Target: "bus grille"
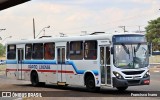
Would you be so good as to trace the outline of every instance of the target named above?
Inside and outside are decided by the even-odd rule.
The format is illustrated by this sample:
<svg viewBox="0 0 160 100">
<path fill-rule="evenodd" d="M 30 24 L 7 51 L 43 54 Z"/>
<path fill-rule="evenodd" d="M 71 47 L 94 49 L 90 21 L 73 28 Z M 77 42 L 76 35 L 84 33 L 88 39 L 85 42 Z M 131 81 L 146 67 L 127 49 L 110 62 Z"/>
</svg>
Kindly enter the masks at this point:
<svg viewBox="0 0 160 100">
<path fill-rule="evenodd" d="M 140 74 L 144 72 L 144 70 L 140 70 L 142 71 L 122 71 L 124 74 L 129 75 L 133 75 Z"/>
</svg>

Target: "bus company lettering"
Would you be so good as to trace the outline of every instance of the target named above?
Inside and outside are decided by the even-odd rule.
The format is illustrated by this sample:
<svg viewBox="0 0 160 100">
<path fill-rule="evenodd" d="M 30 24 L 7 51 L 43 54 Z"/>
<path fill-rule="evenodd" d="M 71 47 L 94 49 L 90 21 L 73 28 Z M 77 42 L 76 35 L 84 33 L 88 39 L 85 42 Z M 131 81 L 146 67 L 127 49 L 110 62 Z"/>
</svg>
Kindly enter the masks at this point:
<svg viewBox="0 0 160 100">
<path fill-rule="evenodd" d="M 39 65 L 39 69 L 50 69 L 50 65 Z"/>
<path fill-rule="evenodd" d="M 33 69 L 38 69 L 38 66 L 36 65 L 28 65 L 28 68 Z"/>
<path fill-rule="evenodd" d="M 28 65 L 28 68 L 33 69 L 50 69 L 50 65 Z"/>
</svg>

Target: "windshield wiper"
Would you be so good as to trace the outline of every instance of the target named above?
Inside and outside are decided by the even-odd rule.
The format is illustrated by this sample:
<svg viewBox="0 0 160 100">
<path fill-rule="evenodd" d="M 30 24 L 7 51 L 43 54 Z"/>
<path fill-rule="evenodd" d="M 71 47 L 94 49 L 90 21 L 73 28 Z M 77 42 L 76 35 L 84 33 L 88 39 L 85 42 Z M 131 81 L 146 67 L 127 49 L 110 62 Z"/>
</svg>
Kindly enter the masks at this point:
<svg viewBox="0 0 160 100">
<path fill-rule="evenodd" d="M 122 43 L 121 46 L 122 44 L 123 48 L 128 55 L 129 55 L 129 60 L 130 58 L 130 52 L 128 48 L 126 47 L 127 46 Z"/>
<path fill-rule="evenodd" d="M 134 53 L 134 57 L 136 57 L 136 53 L 139 49 L 141 44 L 139 42 L 138 44 L 135 49 L 135 45 L 133 49 Z"/>
<path fill-rule="evenodd" d="M 141 44 L 139 42 L 136 48 L 135 47 L 135 52 L 137 52 Z"/>
<path fill-rule="evenodd" d="M 137 52 L 134 46 L 134 57 L 136 57 L 136 52 Z"/>
</svg>

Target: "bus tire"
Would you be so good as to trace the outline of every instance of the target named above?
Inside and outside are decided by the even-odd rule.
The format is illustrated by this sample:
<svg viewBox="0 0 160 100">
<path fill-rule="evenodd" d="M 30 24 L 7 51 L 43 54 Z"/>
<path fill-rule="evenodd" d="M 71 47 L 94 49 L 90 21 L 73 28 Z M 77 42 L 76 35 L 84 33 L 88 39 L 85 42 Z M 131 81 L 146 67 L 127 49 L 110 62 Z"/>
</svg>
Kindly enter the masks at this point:
<svg viewBox="0 0 160 100">
<path fill-rule="evenodd" d="M 38 76 L 37 72 L 32 72 L 31 75 L 31 81 L 32 85 L 36 87 L 40 85 Z"/>
<path fill-rule="evenodd" d="M 95 87 L 95 81 L 93 76 L 91 75 L 90 75 L 86 77 L 85 82 L 87 90 L 90 91 L 95 92 L 100 90 L 100 87 Z"/>
<path fill-rule="evenodd" d="M 124 91 L 129 87 L 127 86 L 123 87 L 115 87 L 120 91 Z"/>
</svg>

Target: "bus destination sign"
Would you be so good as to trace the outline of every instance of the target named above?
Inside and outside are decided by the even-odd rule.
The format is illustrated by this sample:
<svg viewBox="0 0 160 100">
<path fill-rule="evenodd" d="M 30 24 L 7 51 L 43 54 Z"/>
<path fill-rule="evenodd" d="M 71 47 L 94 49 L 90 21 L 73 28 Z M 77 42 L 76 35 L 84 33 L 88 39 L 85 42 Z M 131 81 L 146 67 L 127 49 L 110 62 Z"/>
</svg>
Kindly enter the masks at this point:
<svg viewBox="0 0 160 100">
<path fill-rule="evenodd" d="M 113 42 L 118 43 L 132 43 L 130 42 L 134 43 L 137 43 L 146 42 L 145 36 L 143 35 L 116 35 L 114 36 L 113 37 Z"/>
</svg>

